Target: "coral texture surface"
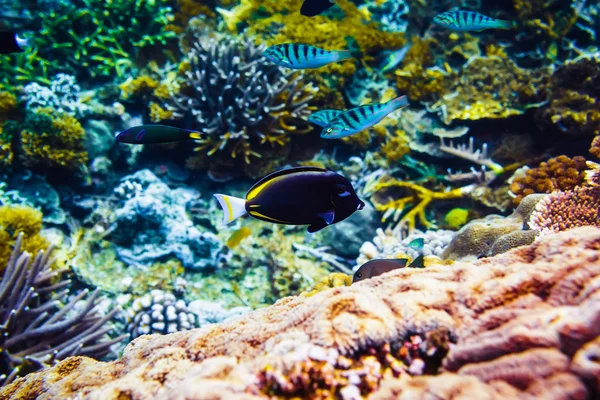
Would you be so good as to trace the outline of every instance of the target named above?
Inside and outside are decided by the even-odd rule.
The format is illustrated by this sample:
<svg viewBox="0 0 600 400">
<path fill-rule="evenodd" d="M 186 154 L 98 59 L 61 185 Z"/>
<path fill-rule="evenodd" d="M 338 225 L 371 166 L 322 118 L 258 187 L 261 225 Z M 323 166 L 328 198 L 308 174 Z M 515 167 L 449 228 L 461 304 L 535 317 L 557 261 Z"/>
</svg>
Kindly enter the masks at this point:
<svg viewBox="0 0 600 400">
<path fill-rule="evenodd" d="M 600 372 L 597 353 L 600 322 L 600 230 L 591 226 L 542 237 L 529 246 L 474 262 L 415 269 L 402 269 L 347 287 L 336 287 L 310 297 L 286 297 L 270 307 L 254 311 L 228 322 L 164 336 L 142 336 L 128 345 L 121 360 L 108 363 L 97 362 L 84 357 L 72 357 L 43 372 L 31 374 L 3 388 L 0 398 L 49 398 L 132 399 L 271 398 L 275 397 L 326 398 L 357 398 L 368 395 L 380 399 L 414 399 L 418 398 L 453 399 L 586 399 L 598 395 Z M 426 353 L 442 355 L 436 365 L 435 356 L 407 369 L 392 354 L 397 345 L 404 343 L 404 355 L 410 353 L 409 337 L 413 344 L 424 343 L 416 335 L 424 336 L 433 350 Z"/>
</svg>

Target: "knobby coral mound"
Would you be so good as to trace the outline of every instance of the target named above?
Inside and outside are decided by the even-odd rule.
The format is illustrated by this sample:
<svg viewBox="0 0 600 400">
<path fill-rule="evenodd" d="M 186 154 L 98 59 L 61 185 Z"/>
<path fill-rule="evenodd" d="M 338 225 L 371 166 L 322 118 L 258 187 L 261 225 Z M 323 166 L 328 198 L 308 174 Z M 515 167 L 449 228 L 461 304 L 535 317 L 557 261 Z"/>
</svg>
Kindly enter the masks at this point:
<svg viewBox="0 0 600 400">
<path fill-rule="evenodd" d="M 454 398 L 458 392 L 466 398 L 588 398 L 597 392 L 598 368 L 587 368 L 594 360 L 600 328 L 600 291 L 596 283 L 600 277 L 600 229 L 587 227 L 544 237 L 532 245 L 470 264 L 463 263 L 419 269 L 402 269 L 347 287 L 336 287 L 310 297 L 288 297 L 267 308 L 257 310 L 230 322 L 165 336 L 145 336 L 137 339 L 128 346 L 121 361 L 109 363 L 92 362 L 84 358 L 72 358 L 42 373 L 30 375 L 4 388 L 0 396 L 36 395 L 40 398 L 66 398 L 80 392 L 91 398 L 115 399 L 125 395 L 132 399 L 197 397 L 211 392 L 216 399 L 237 395 L 246 398 L 264 398 L 295 395 L 304 398 L 378 396 L 382 398 L 418 398 L 425 393 L 444 399 Z"/>
<path fill-rule="evenodd" d="M 49 365 L 70 356 L 83 355 L 99 358 L 107 354 L 112 344 L 123 339 L 123 336 L 109 341 L 100 341 L 112 328 L 104 326 L 119 309 L 114 309 L 102 317 L 96 308 L 100 301 L 97 290 L 88 296 L 87 289 L 72 297 L 67 297 L 70 291 L 64 288 L 71 282 L 67 280 L 57 280 L 63 271 L 50 269 L 52 248 L 45 252 L 41 251 L 32 259 L 29 253 L 20 251 L 24 236 L 20 233 L 0 283 L 0 385 L 9 383 L 15 378 Z M 80 303 L 87 295 L 85 304 Z"/>
</svg>

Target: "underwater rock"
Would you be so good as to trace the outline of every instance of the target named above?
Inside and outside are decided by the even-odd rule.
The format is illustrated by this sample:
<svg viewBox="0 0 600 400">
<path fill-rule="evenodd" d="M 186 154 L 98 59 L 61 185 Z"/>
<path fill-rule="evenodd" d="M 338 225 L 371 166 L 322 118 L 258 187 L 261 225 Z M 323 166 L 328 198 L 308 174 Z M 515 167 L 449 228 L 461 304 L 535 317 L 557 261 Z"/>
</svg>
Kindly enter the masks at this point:
<svg viewBox="0 0 600 400">
<path fill-rule="evenodd" d="M 115 144 L 114 134 L 111 129 L 110 125 L 106 121 L 98 120 L 89 120 L 83 125 L 86 132 L 85 143 L 86 150 L 90 159 L 93 159 L 102 156 L 106 156 L 111 147 Z"/>
<path fill-rule="evenodd" d="M 197 192 L 191 189 L 180 188 L 172 190 L 149 170 L 145 169 L 124 178 L 122 184 L 114 190 L 114 195 L 125 199 L 122 206 L 114 212 L 114 220 L 111 226 L 109 239 L 116 244 L 116 248 L 119 258 L 128 263 L 136 265 L 147 265 L 170 256 L 178 258 L 186 268 L 197 270 L 209 267 L 216 267 L 222 246 L 216 235 L 196 227 L 186 213 L 186 204 L 200 196 Z"/>
<path fill-rule="evenodd" d="M 327 229 L 323 231 L 323 238 L 320 242 L 320 245 L 328 246 L 335 250 L 337 255 L 348 258 L 355 258 L 359 255 L 359 251 L 362 244 L 373 237 L 376 233 L 376 227 L 379 221 L 379 217 L 375 210 L 369 203 L 365 203 L 364 209 L 353 214 L 345 220 L 331 226 Z"/>
<path fill-rule="evenodd" d="M 472 263 L 456 263 L 452 266 L 435 266 L 422 269 L 400 269 L 355 285 L 330 289 L 311 297 L 288 297 L 269 307 L 254 311 L 233 321 L 169 335 L 142 336 L 128 345 L 120 361 L 104 363 L 81 357 L 72 357 L 42 372 L 32 374 L 0 390 L 0 397 L 68 398 L 83 393 L 90 398 L 116 399 L 125 392 L 132 399 L 169 398 L 201 398 L 212 392 L 215 398 L 269 398 L 273 396 L 308 398 L 317 384 L 323 397 L 339 398 L 344 392 L 379 398 L 415 399 L 433 395 L 438 399 L 465 398 L 492 398 L 496 399 L 539 398 L 547 399 L 590 398 L 597 391 L 598 368 L 585 368 L 589 362 L 584 356 L 595 354 L 600 333 L 600 290 L 595 283 L 600 277 L 600 229 L 588 227 L 543 237 L 532 245 Z M 398 347 L 410 351 L 421 346 L 434 356 L 417 362 L 404 362 Z"/>
<path fill-rule="evenodd" d="M 9 181 L 10 187 L 18 192 L 18 197 L 22 200 L 21 204 L 40 209 L 43 215 L 43 221 L 47 223 L 60 225 L 65 223 L 66 219 L 66 215 L 61 206 L 61 201 L 60 197 L 53 187 L 49 185 L 43 177 L 30 175 L 18 176 L 15 174 Z"/>
<path fill-rule="evenodd" d="M 213 324 L 237 317 L 251 311 L 251 308 L 247 307 L 234 307 L 230 309 L 225 309 L 221 304 L 203 300 L 195 300 L 188 304 L 188 309 L 196 315 L 199 328 L 209 324 Z"/>
</svg>

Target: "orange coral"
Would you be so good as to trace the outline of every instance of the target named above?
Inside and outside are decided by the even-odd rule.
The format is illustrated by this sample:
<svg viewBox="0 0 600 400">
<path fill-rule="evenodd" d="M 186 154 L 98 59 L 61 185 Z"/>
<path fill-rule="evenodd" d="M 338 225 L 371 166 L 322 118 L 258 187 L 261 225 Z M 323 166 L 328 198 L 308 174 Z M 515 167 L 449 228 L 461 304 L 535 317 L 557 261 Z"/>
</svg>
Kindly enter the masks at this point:
<svg viewBox="0 0 600 400">
<path fill-rule="evenodd" d="M 510 190 L 515 197 L 513 201 L 515 205 L 518 205 L 523 197 L 533 193 L 550 193 L 557 190 L 565 191 L 570 190 L 582 184 L 585 180 L 586 161 L 584 157 L 578 156 L 572 158 L 562 155 L 541 163 L 537 168 L 528 169 L 524 176 L 515 178 L 510 186 Z"/>
<path fill-rule="evenodd" d="M 35 254 L 40 250 L 45 250 L 49 244 L 40 234 L 42 227 L 42 213 L 35 209 L 23 206 L 2 206 L 0 209 L 0 269 L 4 269 L 7 263 L 19 233 L 24 233 L 22 249 L 31 254 Z"/>
<path fill-rule="evenodd" d="M 131 77 L 118 86 L 121 90 L 121 98 L 128 99 L 133 96 L 142 96 L 150 94 L 155 89 L 159 86 L 159 82 L 153 78 L 147 75 L 141 75 L 133 79 Z"/>
</svg>

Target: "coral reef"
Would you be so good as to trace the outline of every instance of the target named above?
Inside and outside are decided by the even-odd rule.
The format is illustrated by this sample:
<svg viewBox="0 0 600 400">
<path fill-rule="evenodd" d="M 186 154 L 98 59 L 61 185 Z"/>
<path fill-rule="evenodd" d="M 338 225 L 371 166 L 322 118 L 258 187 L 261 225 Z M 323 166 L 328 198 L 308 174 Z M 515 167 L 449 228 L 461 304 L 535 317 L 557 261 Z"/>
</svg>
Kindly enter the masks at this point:
<svg viewBox="0 0 600 400">
<path fill-rule="evenodd" d="M 36 82 L 29 83 L 22 90 L 23 94 L 22 99 L 26 104 L 26 108 L 34 111 L 40 108 L 50 108 L 58 112 L 78 117 L 82 117 L 89 113 L 89 106 L 81 101 L 81 89 L 74 76 L 62 73 L 54 75 L 49 86 L 42 86 Z"/>
<path fill-rule="evenodd" d="M 43 372 L 32 374 L 0 389 L 1 397 L 66 398 L 81 394 L 91 398 L 115 399 L 124 396 L 134 399 L 165 397 L 221 397 L 268 398 L 273 396 L 312 398 L 358 398 L 362 397 L 410 399 L 431 396 L 442 399 L 463 398 L 591 398 L 597 391 L 598 369 L 589 367 L 596 352 L 600 313 L 596 281 L 600 275 L 599 257 L 600 229 L 587 227 L 544 237 L 532 245 L 470 264 L 463 263 L 419 269 L 401 269 L 351 286 L 330 289 L 311 297 L 289 297 L 270 307 L 252 312 L 233 321 L 175 334 L 140 337 L 127 346 L 122 361 L 103 363 L 80 357 L 70 358 Z"/>
<path fill-rule="evenodd" d="M 535 193 L 550 193 L 557 190 L 564 191 L 573 189 L 583 183 L 585 178 L 586 162 L 585 158 L 581 156 L 570 158 L 564 155 L 549 159 L 547 162 L 542 162 L 538 167 L 519 172 L 514 175 L 510 187 L 510 191 L 514 197 L 513 202 L 517 206 L 523 197 Z"/>
<path fill-rule="evenodd" d="M 536 111 L 535 118 L 538 125 L 544 131 L 561 133 L 574 136 L 591 136 L 600 134 L 600 92 L 598 88 L 600 84 L 600 60 L 596 58 L 584 58 L 574 62 L 570 62 L 556 70 L 552 76 L 551 91 L 548 104 Z"/>
<path fill-rule="evenodd" d="M 213 233 L 201 230 L 195 226 L 186 213 L 186 205 L 199 196 L 194 190 L 182 188 L 172 190 L 149 170 L 140 170 L 134 174 L 123 178 L 121 185 L 114 189 L 114 194 L 123 200 L 114 210 L 106 236 L 115 244 L 118 257 L 129 264 L 146 265 L 173 256 L 180 260 L 185 268 L 197 270 L 218 266 L 222 243 Z"/>
<path fill-rule="evenodd" d="M 85 132 L 78 120 L 71 115 L 54 113 L 52 109 L 39 109 L 35 112 L 27 112 L 25 118 L 22 122 L 9 120 L 4 123 L 0 137 L 0 141 L 3 145 L 10 143 L 11 151 L 14 155 L 11 163 L 19 165 L 47 174 L 51 169 L 60 169 L 85 175 L 87 171 L 86 165 L 88 158 L 85 148 Z"/>
<path fill-rule="evenodd" d="M 41 13 L 39 17 L 43 26 L 36 38 L 38 59 L 61 60 L 60 66 L 62 71 L 78 76 L 95 78 L 122 77 L 133 70 L 137 61 L 155 57 L 162 58 L 161 50 L 174 41 L 176 34 L 164 28 L 173 18 L 168 0 L 138 1 L 120 0 L 80 0 L 76 3 L 62 2 L 59 9 Z"/>
<path fill-rule="evenodd" d="M 364 242 L 360 249 L 360 254 L 356 261 L 357 267 L 371 260 L 381 258 L 397 258 L 408 257 L 413 259 L 422 254 L 425 256 L 440 256 L 444 250 L 455 236 L 455 232 L 447 230 L 430 230 L 423 232 L 417 229 L 411 232 L 409 235 L 403 236 L 402 231 L 398 230 L 393 231 L 389 229 L 385 230 L 377 229 L 377 235 L 370 241 Z M 419 250 L 414 249 L 408 246 L 412 241 L 421 237 L 424 241 L 423 249 Z"/>
<path fill-rule="evenodd" d="M 105 326 L 119 309 L 115 308 L 103 316 L 97 307 L 102 299 L 97 296 L 99 292 L 95 291 L 89 295 L 87 289 L 69 298 L 68 280 L 60 280 L 63 270 L 50 270 L 52 247 L 45 252 L 41 251 L 32 259 L 29 253 L 20 251 L 24 235 L 19 234 L 0 283 L 0 348 L 0 385 L 5 385 L 18 377 L 55 363 L 69 356 L 82 355 L 99 358 L 110 352 L 110 346 L 124 338 L 120 336 L 112 340 L 102 340 L 112 328 Z M 80 303 L 87 297 L 85 304 Z"/>
</svg>

